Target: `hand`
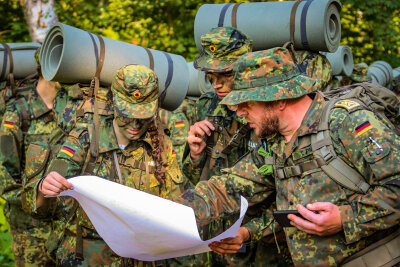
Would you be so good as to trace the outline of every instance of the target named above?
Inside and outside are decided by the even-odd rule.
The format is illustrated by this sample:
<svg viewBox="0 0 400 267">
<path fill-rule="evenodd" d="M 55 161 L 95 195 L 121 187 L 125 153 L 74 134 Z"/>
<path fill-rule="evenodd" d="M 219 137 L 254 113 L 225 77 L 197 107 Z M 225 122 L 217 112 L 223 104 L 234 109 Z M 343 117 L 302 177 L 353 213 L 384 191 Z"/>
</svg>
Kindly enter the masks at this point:
<svg viewBox="0 0 400 267">
<path fill-rule="evenodd" d="M 206 144 L 203 140 L 205 136 L 210 136 L 212 132 L 216 129 L 215 128 L 213 124 L 207 120 L 202 120 L 204 121 L 197 122 L 193 125 L 190 128 L 188 135 L 187 141 L 189 145 L 191 158 L 195 160 L 199 159 L 204 150 L 206 146 Z"/>
<path fill-rule="evenodd" d="M 237 237 L 231 238 L 227 238 L 222 240 L 218 242 L 216 241 L 209 244 L 210 249 L 214 252 L 221 255 L 226 254 L 238 253 L 237 252 L 243 243 L 249 240 L 250 236 L 249 231 L 244 227 L 240 227 L 236 236 Z"/>
<path fill-rule="evenodd" d="M 51 172 L 43 179 L 42 184 L 38 189 L 43 195 L 51 196 L 55 196 L 59 195 L 62 191 L 69 189 L 73 190 L 73 186 L 68 182 L 68 180 L 61 176 L 59 173 L 55 172 Z"/>
<path fill-rule="evenodd" d="M 297 205 L 297 209 L 302 216 L 308 220 L 305 220 L 293 214 L 289 214 L 288 217 L 291 221 L 291 224 L 300 230 L 310 234 L 321 236 L 328 236 L 337 233 L 342 230 L 342 225 L 340 213 L 338 206 L 329 202 L 317 202 L 312 204 L 308 204 L 306 209 L 303 205 Z M 315 213 L 311 211 L 319 211 L 319 215 Z"/>
</svg>

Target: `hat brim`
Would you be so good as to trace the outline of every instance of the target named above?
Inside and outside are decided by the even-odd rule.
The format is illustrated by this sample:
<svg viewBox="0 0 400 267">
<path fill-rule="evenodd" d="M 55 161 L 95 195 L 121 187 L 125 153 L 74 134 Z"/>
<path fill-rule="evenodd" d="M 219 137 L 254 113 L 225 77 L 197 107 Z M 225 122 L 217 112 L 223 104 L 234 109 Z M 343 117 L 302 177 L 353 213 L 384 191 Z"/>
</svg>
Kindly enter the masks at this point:
<svg viewBox="0 0 400 267">
<path fill-rule="evenodd" d="M 116 94 L 114 94 L 113 99 L 114 107 L 118 114 L 124 117 L 130 118 L 145 119 L 153 117 L 156 113 L 158 104 L 158 99 L 155 100 L 149 103 L 143 103 L 145 104 L 137 103 L 133 104 L 123 99 Z"/>
<path fill-rule="evenodd" d="M 220 104 L 231 105 L 237 105 L 245 102 L 252 101 L 256 101 L 269 102 L 278 100 L 287 99 L 298 98 L 302 96 L 316 91 L 315 84 L 320 80 L 311 79 L 310 77 L 302 75 L 297 76 L 288 80 L 269 85 L 243 89 L 241 90 L 234 90 L 224 97 Z"/>
<path fill-rule="evenodd" d="M 193 65 L 196 69 L 207 72 L 224 72 L 231 71 L 236 60 L 231 59 L 233 60 L 214 59 L 204 53 L 201 53 L 195 60 Z"/>
</svg>

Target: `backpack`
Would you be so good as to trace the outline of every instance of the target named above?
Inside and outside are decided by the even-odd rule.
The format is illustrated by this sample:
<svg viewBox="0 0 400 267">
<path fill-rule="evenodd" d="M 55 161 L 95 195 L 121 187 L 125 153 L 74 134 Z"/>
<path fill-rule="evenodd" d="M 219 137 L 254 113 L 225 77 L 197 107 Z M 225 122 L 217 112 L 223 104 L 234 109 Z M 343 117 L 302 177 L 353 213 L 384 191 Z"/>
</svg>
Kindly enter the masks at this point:
<svg viewBox="0 0 400 267">
<path fill-rule="evenodd" d="M 372 111 L 378 118 L 384 122 L 399 136 L 400 130 L 400 117 L 399 112 L 400 102 L 394 93 L 388 89 L 377 84 L 367 83 L 358 83 L 336 89 L 322 94 L 326 101 L 318 126 L 318 132 L 311 136 L 311 145 L 314 158 L 312 161 L 297 165 L 280 168 L 275 168 L 275 173 L 280 179 L 300 175 L 305 172 L 313 169 L 320 168 L 334 181 L 346 188 L 359 193 L 365 193 L 369 190 L 370 186 L 359 172 L 350 166 L 337 156 L 333 146 L 328 123 L 329 115 L 330 111 L 336 106 L 344 107 L 350 112 L 359 108 L 360 105 L 366 109 Z"/>
</svg>

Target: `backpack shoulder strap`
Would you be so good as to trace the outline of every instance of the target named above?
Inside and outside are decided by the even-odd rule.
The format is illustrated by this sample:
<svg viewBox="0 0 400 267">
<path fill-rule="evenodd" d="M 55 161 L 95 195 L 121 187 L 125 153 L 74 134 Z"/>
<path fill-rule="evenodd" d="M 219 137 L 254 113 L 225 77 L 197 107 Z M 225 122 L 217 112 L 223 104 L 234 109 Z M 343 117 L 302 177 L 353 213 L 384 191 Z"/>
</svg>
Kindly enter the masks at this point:
<svg viewBox="0 0 400 267">
<path fill-rule="evenodd" d="M 15 101 L 16 108 L 19 112 L 21 123 L 21 128 L 24 133 L 26 133 L 28 130 L 30 126 L 31 122 L 31 113 L 26 100 L 23 96 Z"/>
<path fill-rule="evenodd" d="M 322 113 L 319 125 L 318 133 L 311 136 L 311 145 L 314 156 L 319 162 L 321 169 L 333 180 L 344 187 L 356 192 L 362 193 L 366 193 L 370 186 L 364 179 L 362 175 L 353 168 L 351 167 L 339 157 L 337 155 L 334 149 L 329 131 L 329 127 L 328 122 L 330 110 L 341 101 L 348 101 L 340 104 L 349 105 L 350 110 L 351 109 L 357 108 L 359 104 L 351 100 L 342 100 L 338 101 L 327 101 Z"/>
</svg>

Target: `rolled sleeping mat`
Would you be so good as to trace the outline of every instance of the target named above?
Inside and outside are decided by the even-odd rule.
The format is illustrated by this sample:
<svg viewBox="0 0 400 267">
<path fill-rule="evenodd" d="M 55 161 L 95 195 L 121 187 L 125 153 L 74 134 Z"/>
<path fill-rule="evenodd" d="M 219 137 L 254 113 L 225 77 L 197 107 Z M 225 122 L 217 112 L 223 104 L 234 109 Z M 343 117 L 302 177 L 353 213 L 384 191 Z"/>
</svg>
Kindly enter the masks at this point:
<svg viewBox="0 0 400 267">
<path fill-rule="evenodd" d="M 301 2 L 293 1 L 271 2 L 213 4 L 205 4 L 200 7 L 195 17 L 194 32 L 196 45 L 199 51 L 202 49 L 200 37 L 214 27 L 231 26 L 239 29 L 249 36 L 253 42 L 253 51 L 263 50 L 283 45 L 287 42 L 291 40 L 291 28 L 294 29 L 294 40 L 295 48 L 299 50 L 309 50 L 329 52 L 335 52 L 339 46 L 341 35 L 341 29 L 340 16 L 341 4 L 339 0 L 310 0 Z"/>
<path fill-rule="evenodd" d="M 398 81 L 396 82 L 400 82 L 400 67 L 396 67 L 398 68 L 393 69 L 393 80 Z"/>
<path fill-rule="evenodd" d="M 368 70 L 368 74 L 371 76 L 372 82 L 377 83 L 385 87 L 391 87 L 391 83 L 393 79 L 393 71 L 391 65 L 384 61 L 375 61 L 369 66 Z"/>
<path fill-rule="evenodd" d="M 101 46 L 100 45 L 100 38 L 103 38 L 105 50 L 103 66 L 100 75 L 100 81 L 102 85 L 107 86 L 111 84 L 113 80 L 117 70 L 126 65 L 133 64 L 141 64 L 153 69 L 159 78 L 160 94 L 167 89 L 164 100 L 161 105 L 163 108 L 171 111 L 177 108 L 185 98 L 189 83 L 189 73 L 185 59 L 181 56 L 160 51 L 146 48 L 123 42 L 103 37 L 98 36 L 89 32 L 61 23 L 55 23 L 48 31 L 44 40 L 40 54 L 40 59 L 43 75 L 46 80 L 57 81 L 63 83 L 89 83 L 95 75 L 100 57 Z"/>
<path fill-rule="evenodd" d="M 193 63 L 194 62 L 188 62 L 187 64 L 190 78 L 189 79 L 189 87 L 187 92 L 187 96 L 190 97 L 198 97 L 205 93 L 209 92 L 213 92 L 214 90 L 211 84 L 204 71 L 200 71 L 194 68 Z"/>
<path fill-rule="evenodd" d="M 347 45 L 343 45 L 339 47 L 337 51 L 333 53 L 328 53 L 324 52 L 321 54 L 324 54 L 327 58 L 332 68 L 332 75 L 344 75 L 349 77 L 351 75 L 354 68 L 354 64 L 353 57 L 351 50 Z"/>
<path fill-rule="evenodd" d="M 11 65 L 10 62 L 12 62 L 12 70 L 15 80 L 23 79 L 37 71 L 37 64 L 35 59 L 34 54 L 39 47 L 40 47 L 40 43 L 7 43 L 7 45 L 2 44 L 1 42 L 0 47 L 0 81 L 6 80 L 10 72 Z M 7 49 L 8 44 L 9 49 L 10 47 L 12 59 L 10 59 Z"/>
</svg>

